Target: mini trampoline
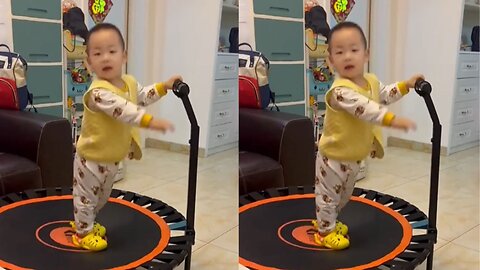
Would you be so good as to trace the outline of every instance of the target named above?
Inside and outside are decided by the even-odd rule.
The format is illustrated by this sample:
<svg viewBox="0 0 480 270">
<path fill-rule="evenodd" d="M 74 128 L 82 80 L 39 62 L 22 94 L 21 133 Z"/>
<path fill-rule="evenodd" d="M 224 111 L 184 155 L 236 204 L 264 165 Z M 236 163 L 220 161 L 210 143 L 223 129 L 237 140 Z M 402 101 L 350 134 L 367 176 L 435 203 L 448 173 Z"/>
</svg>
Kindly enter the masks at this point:
<svg viewBox="0 0 480 270">
<path fill-rule="evenodd" d="M 353 239 L 350 247 L 342 251 L 333 251 L 321 248 L 313 242 L 313 234 L 315 230 L 311 224 L 312 217 L 315 217 L 314 200 L 314 187 L 291 187 L 289 188 L 270 189 L 263 191 L 246 194 L 240 198 L 239 235 L 240 242 L 239 251 L 241 264 L 254 269 L 364 269 L 373 268 L 386 269 L 390 268 L 403 269 L 408 265 L 417 265 L 424 261 L 433 245 L 434 235 L 426 231 L 412 236 L 412 227 L 421 227 L 428 217 L 416 207 L 399 198 L 373 191 L 356 188 L 349 204 L 344 208 L 339 216 L 339 220 L 349 225 L 349 237 Z"/>
<path fill-rule="evenodd" d="M 186 232 L 186 220 L 184 216 L 162 201 L 132 193 L 113 189 L 109 201 L 96 219 L 107 227 L 108 233 L 109 248 L 101 252 L 90 252 L 86 250 L 76 248 L 71 242 L 72 230 L 68 221 L 72 219 L 73 207 L 72 203 L 71 188 L 47 189 L 29 190 L 16 194 L 10 194 L 0 198 L 0 240 L 0 266 L 10 269 L 128 269 L 139 267 L 144 267 L 148 269 L 168 269 L 178 265 L 184 260 L 188 253 L 188 246 L 193 245 L 193 237 Z"/>
<path fill-rule="evenodd" d="M 315 229 L 311 223 L 315 216 L 315 198 L 313 186 L 276 188 L 269 189 L 244 195 L 239 198 L 239 258 L 240 264 L 251 269 L 373 269 L 413 269 L 428 258 L 427 269 L 432 269 L 433 249 L 437 239 L 436 218 L 438 191 L 438 176 L 440 149 L 441 126 L 430 96 L 431 86 L 427 81 L 419 80 L 414 88 L 425 100 L 433 122 L 431 177 L 429 213 L 428 217 L 416 207 L 403 199 L 371 190 L 355 188 L 350 201 L 337 218 L 349 226 L 350 247 L 341 251 L 334 251 L 320 247 L 312 240 Z"/>
<path fill-rule="evenodd" d="M 178 81 L 174 84 L 174 93 L 182 100 L 191 124 L 191 130 L 187 204 L 187 219 L 172 207 L 159 200 L 130 192 L 113 189 L 108 202 L 97 217 L 97 221 L 106 226 L 109 248 L 98 253 L 76 248 L 71 241 L 72 230 L 68 222 L 73 219 L 72 187 L 28 190 L 0 196 L 0 267 L 13 270 L 20 269 L 83 269 L 172 269 L 185 261 L 185 269 L 190 269 L 192 248 L 195 238 L 194 225 L 199 128 L 188 97 L 189 89 L 185 83 Z"/>
</svg>

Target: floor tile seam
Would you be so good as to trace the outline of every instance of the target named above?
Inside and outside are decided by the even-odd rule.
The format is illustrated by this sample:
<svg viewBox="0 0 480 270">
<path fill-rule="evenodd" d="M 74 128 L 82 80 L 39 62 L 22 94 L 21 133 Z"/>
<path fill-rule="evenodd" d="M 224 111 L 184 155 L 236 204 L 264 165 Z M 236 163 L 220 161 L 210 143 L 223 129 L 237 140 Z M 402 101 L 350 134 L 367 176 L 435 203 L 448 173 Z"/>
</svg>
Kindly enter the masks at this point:
<svg viewBox="0 0 480 270">
<path fill-rule="evenodd" d="M 221 233 L 217 236 L 208 241 L 205 241 L 201 239 L 198 240 L 202 240 L 200 241 L 205 242 L 209 244 L 213 244 L 213 245 L 218 246 L 214 244 L 212 242 L 223 236 L 229 232 L 233 230 L 240 225 L 238 225 L 238 224 L 232 227 L 233 228 L 228 229 L 222 233 Z"/>
</svg>

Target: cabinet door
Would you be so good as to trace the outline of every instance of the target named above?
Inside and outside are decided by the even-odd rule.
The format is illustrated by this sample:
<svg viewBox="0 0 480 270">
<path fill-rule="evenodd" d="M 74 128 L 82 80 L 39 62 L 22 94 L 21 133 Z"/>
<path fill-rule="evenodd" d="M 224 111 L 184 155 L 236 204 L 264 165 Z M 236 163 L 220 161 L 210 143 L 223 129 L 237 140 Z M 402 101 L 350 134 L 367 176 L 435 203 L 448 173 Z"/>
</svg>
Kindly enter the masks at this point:
<svg viewBox="0 0 480 270">
<path fill-rule="evenodd" d="M 477 116 L 478 119 L 478 102 L 471 101 L 469 102 L 459 102 L 454 104 L 453 115 L 453 124 L 458 124 L 467 122 L 472 121 L 474 121 Z"/>
<path fill-rule="evenodd" d="M 28 68 L 27 79 L 27 85 L 29 90 L 33 95 L 33 103 L 36 104 L 62 102 L 62 66 L 58 66 L 31 66 Z"/>
<path fill-rule="evenodd" d="M 282 21 L 276 20 L 255 18 L 255 32 L 256 50 L 261 52 L 271 61 L 304 61 L 304 24 L 300 22 Z"/>
<path fill-rule="evenodd" d="M 480 55 L 471 53 L 470 54 L 466 53 L 460 53 L 458 58 L 457 75 L 458 78 L 467 78 L 474 77 L 478 78 L 479 76 L 480 69 L 479 68 L 479 61 Z"/>
<path fill-rule="evenodd" d="M 465 78 L 461 79 L 457 79 L 457 84 L 455 96 L 455 101 L 469 101 L 478 99 L 479 93 L 479 85 L 478 78 Z"/>
<path fill-rule="evenodd" d="M 260 14 L 276 16 L 298 18 L 303 18 L 304 9 L 303 8 L 303 0 L 254 0 L 254 14 Z"/>
<path fill-rule="evenodd" d="M 217 57 L 216 67 L 215 74 L 215 79 L 234 79 L 238 78 L 238 55 L 236 54 L 218 54 Z"/>
<path fill-rule="evenodd" d="M 228 80 L 215 80 L 215 88 L 213 100 L 214 103 L 229 101 L 234 101 L 238 103 L 238 79 L 230 79 Z"/>
<path fill-rule="evenodd" d="M 238 102 L 234 101 L 230 101 L 232 102 L 225 102 L 213 104 L 212 109 L 211 122 L 211 126 L 214 126 L 229 123 L 234 123 L 238 117 Z"/>
<path fill-rule="evenodd" d="M 303 101 L 305 97 L 304 88 L 304 68 L 303 64 L 275 64 L 270 66 L 269 81 L 270 87 L 273 92 L 275 92 L 275 100 L 277 103 L 284 102 L 299 101 Z"/>
<path fill-rule="evenodd" d="M 451 137 L 452 147 L 453 147 L 468 143 L 478 140 L 476 123 L 474 122 L 470 122 L 466 123 L 457 125 L 453 125 Z"/>
<path fill-rule="evenodd" d="M 280 106 L 279 108 L 281 112 L 289 113 L 299 115 L 305 116 L 305 104 L 298 104 L 298 105 Z"/>
<path fill-rule="evenodd" d="M 61 54 L 62 50 L 62 43 L 61 32 L 62 34 L 61 24 L 55 23 L 39 22 L 19 20 L 14 19 L 12 22 L 13 28 L 14 51 L 20 54 L 29 62 L 61 62 L 62 58 Z"/>
<path fill-rule="evenodd" d="M 37 108 L 39 114 L 43 114 L 55 116 L 59 117 L 63 117 L 63 106 L 60 105 L 58 106 L 45 107 Z"/>
<path fill-rule="evenodd" d="M 12 0 L 11 2 L 12 14 L 14 15 L 40 18 L 61 20 L 61 0 Z"/>
<path fill-rule="evenodd" d="M 236 141 L 236 139 L 234 123 L 227 123 L 229 124 L 225 124 L 216 126 L 211 126 L 210 129 L 209 143 L 209 147 L 215 147 L 234 142 Z"/>
</svg>

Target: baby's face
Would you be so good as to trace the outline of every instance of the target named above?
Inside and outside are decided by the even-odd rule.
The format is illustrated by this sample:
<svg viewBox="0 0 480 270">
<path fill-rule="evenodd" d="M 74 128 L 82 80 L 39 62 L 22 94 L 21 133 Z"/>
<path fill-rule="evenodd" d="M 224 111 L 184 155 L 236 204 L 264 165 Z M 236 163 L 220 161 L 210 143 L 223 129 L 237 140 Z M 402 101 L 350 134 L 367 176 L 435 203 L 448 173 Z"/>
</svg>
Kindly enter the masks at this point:
<svg viewBox="0 0 480 270">
<path fill-rule="evenodd" d="M 114 30 L 104 29 L 92 34 L 89 39 L 88 44 L 87 60 L 91 68 L 98 78 L 110 81 L 121 78 L 122 72 L 122 66 L 126 61 L 126 54 L 122 46 L 120 38 Z"/>
<path fill-rule="evenodd" d="M 334 33 L 329 42 L 330 55 L 329 58 L 334 68 L 342 78 L 353 79 L 363 76 L 364 72 L 364 65 L 368 60 L 368 52 L 363 43 L 361 34 L 356 28 L 346 28 L 338 30 Z"/>
</svg>

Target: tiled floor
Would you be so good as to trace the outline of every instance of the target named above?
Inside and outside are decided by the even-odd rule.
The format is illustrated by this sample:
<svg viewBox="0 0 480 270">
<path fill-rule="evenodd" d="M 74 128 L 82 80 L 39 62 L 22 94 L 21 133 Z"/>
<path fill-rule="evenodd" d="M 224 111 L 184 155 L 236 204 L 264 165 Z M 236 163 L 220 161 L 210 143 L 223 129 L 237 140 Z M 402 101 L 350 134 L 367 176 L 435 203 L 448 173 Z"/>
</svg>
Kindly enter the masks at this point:
<svg viewBox="0 0 480 270">
<path fill-rule="evenodd" d="M 199 158 L 197 185 L 196 214 L 195 222 L 196 242 L 193 248 L 192 264 L 191 269 L 198 269 L 221 270 L 238 268 L 238 152 L 235 148 L 206 158 Z M 151 149 L 145 149 L 142 161 L 129 161 L 126 166 L 126 178 L 114 184 L 114 188 L 132 191 L 162 200 L 186 216 L 188 161 L 188 155 L 161 150 Z M 177 269 L 184 269 L 182 265 Z"/>
<path fill-rule="evenodd" d="M 441 156 L 439 200 L 438 211 L 438 241 L 434 258 L 434 270 L 463 270 L 480 269 L 479 223 L 479 148 L 474 148 L 446 157 Z M 199 270 L 205 269 L 212 270 L 238 269 L 238 198 L 237 194 L 238 154 L 237 150 L 230 150 L 209 157 L 199 159 L 196 223 L 197 238 L 192 259 L 192 269 Z M 430 154 L 416 152 L 398 148 L 388 148 L 384 160 L 370 160 L 368 164 L 368 174 L 366 178 L 358 182 L 357 186 L 371 189 L 401 197 L 428 213 L 428 205 L 430 162 Z M 125 179 L 115 184 L 115 188 L 130 190 L 162 200 L 184 213 L 186 208 L 186 183 L 188 163 L 187 155 L 152 149 L 146 149 L 144 159 L 140 162 L 128 162 L 127 167 L 127 175 Z M 421 265 L 417 269 L 425 269 L 425 265 Z"/>
</svg>

